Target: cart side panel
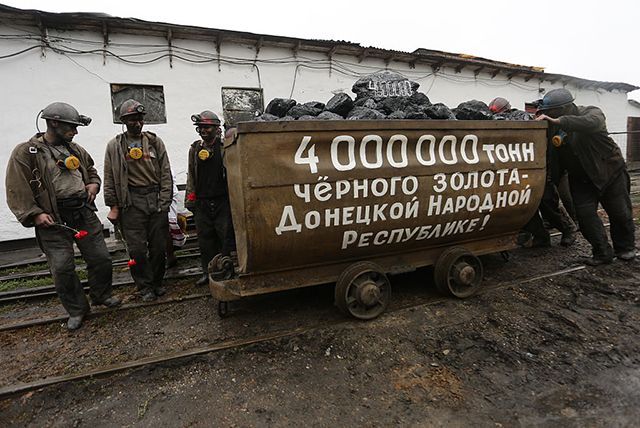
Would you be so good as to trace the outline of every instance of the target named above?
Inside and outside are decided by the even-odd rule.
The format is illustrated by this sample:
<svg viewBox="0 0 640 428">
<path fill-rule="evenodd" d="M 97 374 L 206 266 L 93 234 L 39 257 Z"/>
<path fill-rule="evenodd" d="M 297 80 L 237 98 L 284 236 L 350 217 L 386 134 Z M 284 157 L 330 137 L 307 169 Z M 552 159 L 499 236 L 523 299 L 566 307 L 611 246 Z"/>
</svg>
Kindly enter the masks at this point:
<svg viewBox="0 0 640 428">
<path fill-rule="evenodd" d="M 225 163 L 229 193 L 231 204 L 231 212 L 233 220 L 238 254 L 247 254 L 248 249 L 247 244 L 249 241 L 247 234 L 246 212 L 244 195 L 242 187 L 243 185 L 243 177 L 247 174 L 245 170 L 248 162 L 241 158 L 241 152 L 238 145 L 233 141 L 229 141 L 225 147 Z M 239 270 L 245 273 L 247 257 L 239 257 Z"/>
<path fill-rule="evenodd" d="M 240 125 L 237 143 L 229 151 L 228 166 L 232 160 L 240 165 L 230 166 L 229 183 L 242 273 L 253 273 L 371 258 L 387 254 L 395 254 L 512 234 L 521 228 L 536 211 L 544 189 L 545 178 L 546 126 L 537 122 L 369 121 L 365 122 L 322 122 Z"/>
</svg>

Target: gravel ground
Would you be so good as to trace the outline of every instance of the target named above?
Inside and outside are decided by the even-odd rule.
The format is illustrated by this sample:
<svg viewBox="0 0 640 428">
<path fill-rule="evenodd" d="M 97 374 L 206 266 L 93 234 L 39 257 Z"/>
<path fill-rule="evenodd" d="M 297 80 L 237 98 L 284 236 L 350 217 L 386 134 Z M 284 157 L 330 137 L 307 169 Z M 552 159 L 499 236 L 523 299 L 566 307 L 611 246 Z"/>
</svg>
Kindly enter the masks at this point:
<svg viewBox="0 0 640 428">
<path fill-rule="evenodd" d="M 343 318 L 332 305 L 333 287 L 329 285 L 250 298 L 231 305 L 231 317 L 219 320 L 212 299 L 206 298 L 168 305 L 113 312 L 86 321 L 81 330 L 69 334 L 62 323 L 0 333 L 0 386 L 71 373 L 160 354 L 298 328 L 305 332 L 291 337 L 133 370 L 100 378 L 57 385 L 0 401 L 0 426 L 300 426 L 388 425 L 419 426 L 637 426 L 640 414 L 640 260 L 582 269 L 552 278 L 521 282 L 526 279 L 579 265 L 579 257 L 589 255 L 589 245 L 581 238 L 569 249 L 560 247 L 556 236 L 550 249 L 516 249 L 507 263 L 498 255 L 483 256 L 485 292 L 465 300 L 439 298 L 433 285 L 431 268 L 392 277 L 393 295 L 390 310 L 377 319 L 366 323 Z M 36 305 L 16 305 L 1 307 L 0 322 L 61 314 L 59 306 L 54 300 Z M 187 279 L 169 287 L 172 297 L 201 292 Z M 125 287 L 117 293 L 128 300 L 133 290 Z"/>
<path fill-rule="evenodd" d="M 167 306 L 118 312 L 88 321 L 80 331 L 69 335 L 60 324 L 1 334 L 0 385 L 71 372 L 234 338 L 242 338 L 299 327 L 312 329 L 297 336 L 136 370 L 103 378 L 50 387 L 0 401 L 0 422 L 4 426 L 80 426 L 113 425 L 170 426 L 277 426 L 306 424 L 325 426 L 355 424 L 379 426 L 395 424 L 429 426 L 454 425 L 506 426 L 521 425 L 604 426 L 634 426 L 639 418 L 640 388 L 640 261 L 585 269 L 561 276 L 517 285 L 518 280 L 576 265 L 576 257 L 588 254 L 588 246 L 582 239 L 569 250 L 556 245 L 549 249 L 519 249 L 506 264 L 499 256 L 485 256 L 485 285 L 511 284 L 465 300 L 436 298 L 428 269 L 393 277 L 394 295 L 390 312 L 371 322 L 344 321 L 331 304 L 332 288 L 324 286 L 249 299 L 233 306 L 231 318 L 219 320 L 210 298 Z"/>
</svg>

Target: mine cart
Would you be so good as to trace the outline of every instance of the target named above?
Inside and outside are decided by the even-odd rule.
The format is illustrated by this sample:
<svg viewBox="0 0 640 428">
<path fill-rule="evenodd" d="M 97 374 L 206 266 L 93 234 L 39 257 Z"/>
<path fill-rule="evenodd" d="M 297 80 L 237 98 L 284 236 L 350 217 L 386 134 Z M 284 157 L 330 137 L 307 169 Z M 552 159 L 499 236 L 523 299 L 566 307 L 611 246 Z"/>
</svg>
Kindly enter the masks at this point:
<svg viewBox="0 0 640 428">
<path fill-rule="evenodd" d="M 225 314 L 227 302 L 248 296 L 327 283 L 335 283 L 335 302 L 340 310 L 357 318 L 370 319 L 382 313 L 389 304 L 391 291 L 388 275 L 412 271 L 420 267 L 434 265 L 435 284 L 440 291 L 456 297 L 468 297 L 478 290 L 483 276 L 483 265 L 477 256 L 514 249 L 516 234 L 536 211 L 543 193 L 546 173 L 546 123 L 530 121 L 441 121 L 437 120 L 319 121 L 296 122 L 248 122 L 239 124 L 236 138 L 225 143 L 225 158 L 238 258 L 235 268 L 230 260 L 216 257 L 210 265 L 210 288 L 221 314 Z"/>
</svg>

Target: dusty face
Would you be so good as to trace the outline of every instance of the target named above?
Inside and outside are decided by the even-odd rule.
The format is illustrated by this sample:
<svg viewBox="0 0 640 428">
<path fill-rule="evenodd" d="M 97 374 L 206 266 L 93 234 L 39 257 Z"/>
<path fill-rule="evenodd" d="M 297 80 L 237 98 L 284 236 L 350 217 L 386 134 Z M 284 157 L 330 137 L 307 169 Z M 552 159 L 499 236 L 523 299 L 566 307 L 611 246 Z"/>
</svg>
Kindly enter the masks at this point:
<svg viewBox="0 0 640 428">
<path fill-rule="evenodd" d="M 127 133 L 131 136 L 136 137 L 140 136 L 144 125 L 144 114 L 135 114 L 133 115 L 129 115 L 122 118 L 122 121 L 125 125 L 127 129 Z"/>
<path fill-rule="evenodd" d="M 72 142 L 73 139 L 78 132 L 77 129 L 77 125 L 63 122 L 56 122 L 58 126 L 54 125 L 54 131 L 56 139 L 59 142 L 68 143 Z"/>
<path fill-rule="evenodd" d="M 564 107 L 557 107 L 555 108 L 554 108 L 543 111 L 543 113 L 550 117 L 555 118 L 562 116 L 564 111 Z"/>
<path fill-rule="evenodd" d="M 196 130 L 204 142 L 210 142 L 220 136 L 221 132 L 220 128 L 218 126 L 208 125 L 199 125 Z"/>
</svg>

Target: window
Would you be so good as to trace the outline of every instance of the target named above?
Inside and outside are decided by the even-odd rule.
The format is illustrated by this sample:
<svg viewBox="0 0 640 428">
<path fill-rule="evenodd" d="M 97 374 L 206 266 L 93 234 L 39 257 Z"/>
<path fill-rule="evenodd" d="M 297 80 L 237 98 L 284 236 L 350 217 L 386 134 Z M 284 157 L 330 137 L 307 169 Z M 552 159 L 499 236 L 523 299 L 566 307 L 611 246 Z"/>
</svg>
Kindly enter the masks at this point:
<svg viewBox="0 0 640 428">
<path fill-rule="evenodd" d="M 224 121 L 226 126 L 234 126 L 239 122 L 252 120 L 264 111 L 263 93 L 261 88 L 252 88 L 222 87 L 222 100 Z"/>
<path fill-rule="evenodd" d="M 167 123 L 166 118 L 165 100 L 162 86 L 151 85 L 117 84 L 110 84 L 113 119 L 113 123 L 120 123 L 119 114 L 119 110 L 122 103 L 129 99 L 133 99 L 143 104 L 146 110 L 145 122 L 149 124 L 160 124 Z"/>
</svg>

